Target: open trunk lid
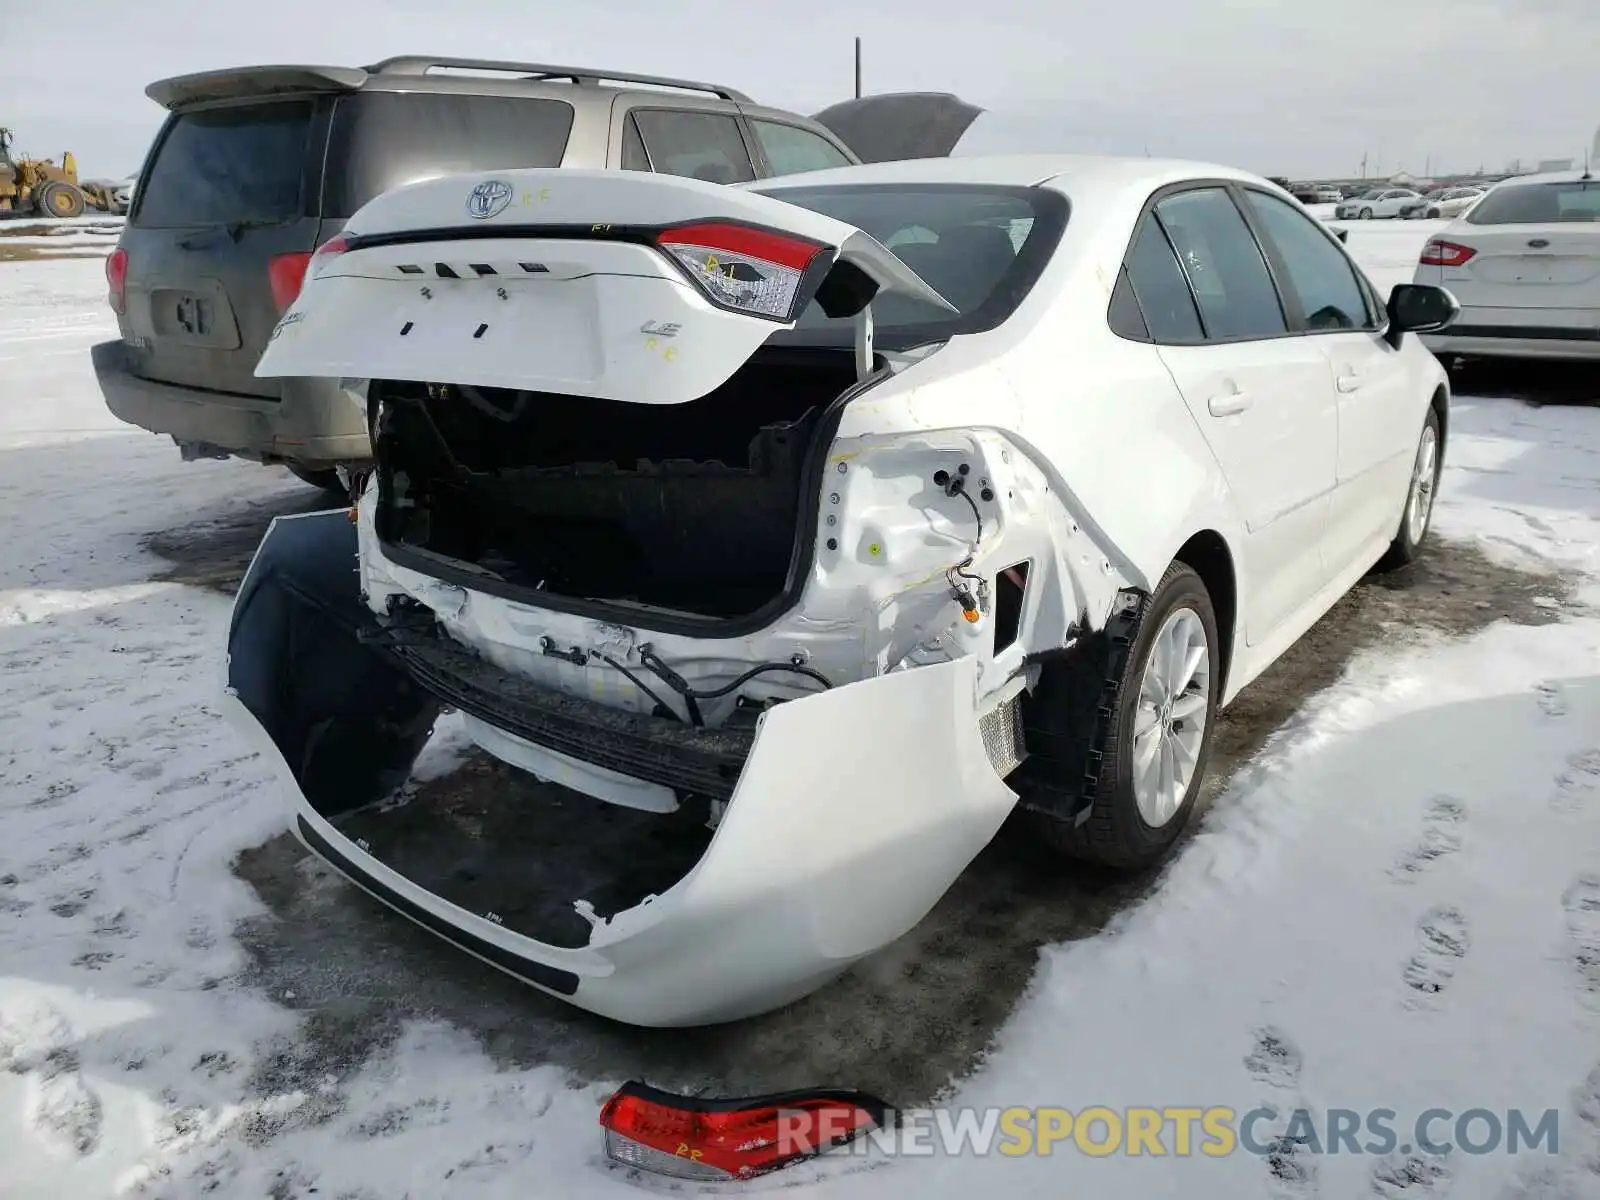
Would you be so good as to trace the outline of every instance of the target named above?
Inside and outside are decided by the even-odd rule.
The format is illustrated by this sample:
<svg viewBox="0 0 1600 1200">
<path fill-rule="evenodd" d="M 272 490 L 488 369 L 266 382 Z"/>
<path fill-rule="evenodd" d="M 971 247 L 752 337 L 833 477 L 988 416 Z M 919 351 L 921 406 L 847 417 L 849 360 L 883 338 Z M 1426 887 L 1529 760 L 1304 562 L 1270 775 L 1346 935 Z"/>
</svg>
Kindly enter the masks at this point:
<svg viewBox="0 0 1600 1200">
<path fill-rule="evenodd" d="M 813 299 L 835 318 L 862 314 L 878 291 L 898 291 L 943 314 L 956 309 L 882 244 L 854 226 L 771 197 L 685 178 L 576 169 L 531 169 L 426 181 L 384 194 L 354 214 L 344 235 L 325 245 L 313 259 L 301 294 L 279 323 L 256 369 L 258 376 L 352 377 L 499 387 L 656 404 L 680 404 L 705 395 L 729 379 L 776 331 L 790 328 Z M 857 342 L 871 348 L 865 319 Z"/>
<path fill-rule="evenodd" d="M 812 118 L 844 141 L 864 164 L 913 159 L 947 157 L 983 110 L 950 93 L 908 92 L 859 97 L 832 105 Z"/>
</svg>

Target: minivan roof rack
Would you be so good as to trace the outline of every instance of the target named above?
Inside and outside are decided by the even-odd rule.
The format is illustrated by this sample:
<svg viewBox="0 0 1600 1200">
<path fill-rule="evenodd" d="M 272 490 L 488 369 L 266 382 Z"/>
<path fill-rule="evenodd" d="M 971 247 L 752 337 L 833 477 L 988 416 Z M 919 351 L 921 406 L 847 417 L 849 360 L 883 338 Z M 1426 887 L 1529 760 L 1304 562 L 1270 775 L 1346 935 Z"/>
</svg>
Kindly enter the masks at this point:
<svg viewBox="0 0 1600 1200">
<path fill-rule="evenodd" d="M 752 103 L 750 96 L 722 85 L 668 77 L 560 65 L 425 55 L 392 56 L 366 67 L 366 71 L 374 75 L 424 75 L 436 68 L 476 70 L 515 73 L 541 80 L 567 80 L 580 85 L 598 85 L 605 82 L 619 82 L 708 93 L 736 103 Z"/>
</svg>

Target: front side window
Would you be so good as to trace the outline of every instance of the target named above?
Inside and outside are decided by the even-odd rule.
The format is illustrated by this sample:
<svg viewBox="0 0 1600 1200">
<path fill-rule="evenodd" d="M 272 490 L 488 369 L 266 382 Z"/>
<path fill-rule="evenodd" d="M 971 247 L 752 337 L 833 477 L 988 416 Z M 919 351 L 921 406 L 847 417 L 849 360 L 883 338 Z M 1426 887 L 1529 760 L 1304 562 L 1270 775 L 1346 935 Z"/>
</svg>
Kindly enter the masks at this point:
<svg viewBox="0 0 1600 1200">
<path fill-rule="evenodd" d="M 1221 187 L 1205 187 L 1173 194 L 1158 202 L 1156 211 L 1169 236 L 1197 300 L 1208 340 L 1242 340 L 1271 337 L 1287 332 L 1287 321 L 1261 249 L 1228 192 Z"/>
<path fill-rule="evenodd" d="M 757 177 L 736 118 L 723 113 L 664 109 L 634 109 L 630 115 L 635 121 L 655 172 L 723 184 L 749 182 Z"/>
<path fill-rule="evenodd" d="M 768 160 L 774 175 L 786 175 L 853 165 L 847 157 L 827 140 L 813 132 L 791 125 L 751 118 L 750 125 Z"/>
<path fill-rule="evenodd" d="M 1249 189 L 1246 194 L 1249 205 L 1285 263 L 1290 283 L 1299 298 L 1309 329 L 1318 331 L 1365 328 L 1372 324 L 1364 292 L 1347 257 L 1310 217 L 1273 196 Z"/>
</svg>

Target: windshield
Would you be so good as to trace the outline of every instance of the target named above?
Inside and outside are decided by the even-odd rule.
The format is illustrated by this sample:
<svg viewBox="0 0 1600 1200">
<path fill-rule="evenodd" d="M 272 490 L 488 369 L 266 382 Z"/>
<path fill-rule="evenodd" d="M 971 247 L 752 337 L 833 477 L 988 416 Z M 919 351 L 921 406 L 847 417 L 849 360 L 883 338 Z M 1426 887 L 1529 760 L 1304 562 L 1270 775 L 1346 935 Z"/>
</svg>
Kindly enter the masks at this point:
<svg viewBox="0 0 1600 1200">
<path fill-rule="evenodd" d="M 960 184 L 886 184 L 848 186 L 773 186 L 757 191 L 853 225 L 880 241 L 959 310 L 957 316 L 916 299 L 890 293 L 873 302 L 875 341 L 885 349 L 900 349 L 961 334 L 993 329 L 1011 315 L 1034 285 L 1058 243 L 1068 217 L 1068 200 L 1059 192 L 1042 188 Z M 847 345 L 855 336 L 850 318 L 829 319 L 813 301 L 786 340 Z"/>
<path fill-rule="evenodd" d="M 1594 222 L 1600 219 L 1600 180 L 1575 180 L 1564 182 L 1504 186 L 1487 193 L 1471 210 L 1466 219 L 1472 225 L 1529 224 L 1564 222 Z"/>
</svg>

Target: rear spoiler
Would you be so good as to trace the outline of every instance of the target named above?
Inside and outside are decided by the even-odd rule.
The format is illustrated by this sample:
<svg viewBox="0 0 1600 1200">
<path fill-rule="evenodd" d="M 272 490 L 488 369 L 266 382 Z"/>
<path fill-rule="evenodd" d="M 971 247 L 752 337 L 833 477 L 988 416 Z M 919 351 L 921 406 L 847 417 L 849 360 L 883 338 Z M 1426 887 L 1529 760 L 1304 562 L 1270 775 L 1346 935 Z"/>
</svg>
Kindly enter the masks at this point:
<svg viewBox="0 0 1600 1200">
<path fill-rule="evenodd" d="M 226 69 L 167 78 L 150 84 L 145 90 L 148 97 L 169 110 L 200 102 L 318 91 L 355 91 L 370 77 L 366 69 L 331 66 L 285 65 L 265 65 Z"/>
</svg>

